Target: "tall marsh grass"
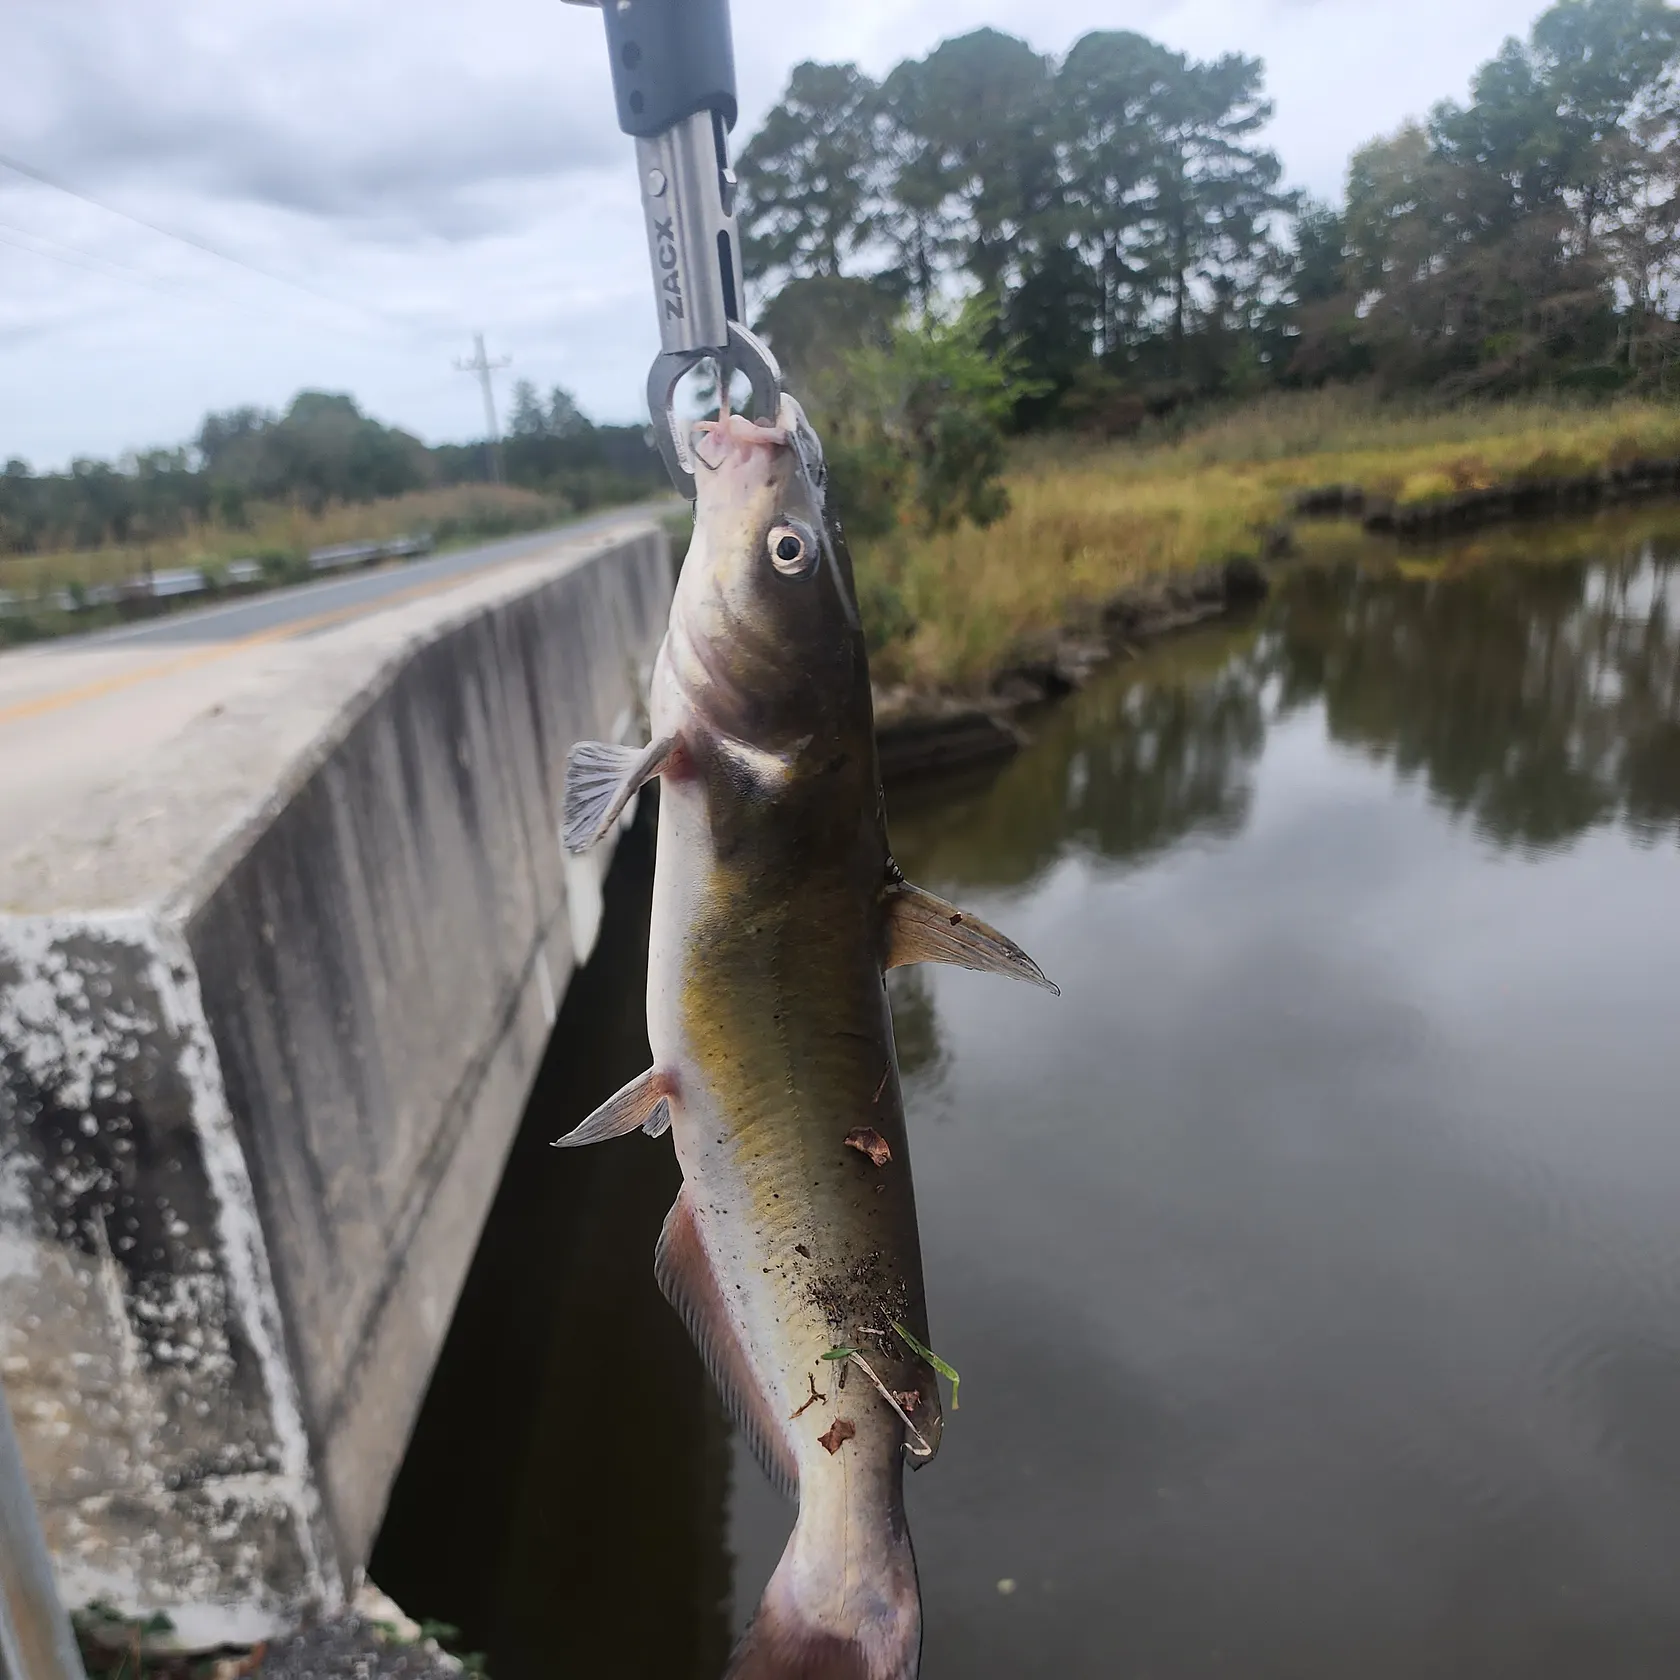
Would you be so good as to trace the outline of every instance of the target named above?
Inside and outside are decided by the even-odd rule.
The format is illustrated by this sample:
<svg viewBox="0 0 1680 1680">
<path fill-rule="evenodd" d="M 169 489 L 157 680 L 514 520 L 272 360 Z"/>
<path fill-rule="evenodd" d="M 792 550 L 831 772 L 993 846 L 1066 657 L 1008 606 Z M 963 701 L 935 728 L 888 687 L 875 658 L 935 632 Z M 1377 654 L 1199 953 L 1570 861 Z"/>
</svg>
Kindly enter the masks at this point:
<svg viewBox="0 0 1680 1680">
<path fill-rule="evenodd" d="M 1130 584 L 1258 552 L 1266 531 L 1287 516 L 1299 490 L 1331 484 L 1354 485 L 1403 505 L 1512 481 L 1589 472 L 1637 458 L 1680 455 L 1680 409 L 1642 402 L 1587 408 L 1540 401 L 1438 411 L 1381 406 L 1360 392 L 1276 394 L 1177 431 L 1160 428 L 1123 443 L 1036 436 L 1018 444 L 1007 479 L 1011 510 L 993 526 L 925 537 L 906 531 L 859 547 L 859 589 L 882 677 L 945 690 L 973 689 L 1023 648 L 1089 613 Z"/>
</svg>

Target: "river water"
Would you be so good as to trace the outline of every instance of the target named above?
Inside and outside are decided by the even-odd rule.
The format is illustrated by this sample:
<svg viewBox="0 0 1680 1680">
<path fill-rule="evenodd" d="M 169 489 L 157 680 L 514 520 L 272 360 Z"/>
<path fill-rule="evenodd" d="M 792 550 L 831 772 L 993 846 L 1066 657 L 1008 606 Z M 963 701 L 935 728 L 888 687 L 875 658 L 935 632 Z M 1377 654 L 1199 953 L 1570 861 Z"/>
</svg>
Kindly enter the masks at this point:
<svg viewBox="0 0 1680 1680">
<path fill-rule="evenodd" d="M 1680 1673 L 1680 568 L 1668 545 L 1609 535 L 1601 559 L 1294 574 L 1258 618 L 1158 646 L 1032 722 L 1033 744 L 991 779 L 893 802 L 893 840 L 908 875 L 1003 926 L 1062 984 L 1062 999 L 952 969 L 894 975 L 935 1347 L 963 1372 L 962 1406 L 908 1497 L 926 1601 L 925 1680 L 1526 1677 L 1610 1680 Z M 561 1676 L 714 1680 L 779 1551 L 790 1517 L 734 1442 L 649 1272 L 653 1240 L 676 1185 L 668 1149 L 638 1140 L 559 1157 L 543 1145 L 644 1064 L 639 992 L 648 862 L 644 835 L 614 871 L 604 952 L 574 987 L 394 1500 L 373 1575 L 411 1609 L 459 1624 L 498 1680 Z"/>
</svg>

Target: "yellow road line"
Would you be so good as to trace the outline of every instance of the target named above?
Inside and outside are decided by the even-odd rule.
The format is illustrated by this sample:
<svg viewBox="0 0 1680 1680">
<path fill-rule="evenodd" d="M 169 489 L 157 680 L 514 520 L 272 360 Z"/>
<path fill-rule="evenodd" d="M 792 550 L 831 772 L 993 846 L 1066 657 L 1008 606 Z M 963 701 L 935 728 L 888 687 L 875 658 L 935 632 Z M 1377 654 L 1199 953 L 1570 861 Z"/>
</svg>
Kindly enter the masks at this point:
<svg viewBox="0 0 1680 1680">
<path fill-rule="evenodd" d="M 204 666 L 257 646 L 283 641 L 368 613 L 434 594 L 484 575 L 507 561 L 450 575 L 370 600 L 275 626 L 137 670 L 132 670 L 0 709 L 0 726 L 30 720 L 151 681 Z"/>
</svg>

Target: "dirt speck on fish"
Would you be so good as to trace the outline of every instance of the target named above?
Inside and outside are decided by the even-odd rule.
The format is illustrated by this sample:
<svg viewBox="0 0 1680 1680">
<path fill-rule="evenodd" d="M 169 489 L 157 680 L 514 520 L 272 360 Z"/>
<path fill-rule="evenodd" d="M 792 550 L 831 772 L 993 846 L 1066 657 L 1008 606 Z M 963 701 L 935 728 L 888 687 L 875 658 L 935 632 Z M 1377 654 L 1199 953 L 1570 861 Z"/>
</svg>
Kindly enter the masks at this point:
<svg viewBox="0 0 1680 1680">
<path fill-rule="evenodd" d="M 921 1607 L 901 1488 L 906 1455 L 931 1459 L 942 1429 L 936 1373 L 916 1350 L 929 1340 L 913 1183 L 884 973 L 899 964 L 934 960 L 1012 976 L 1054 990 L 1030 958 L 996 929 L 906 882 L 888 852 L 867 668 L 849 556 L 826 508 L 822 448 L 796 401 L 785 397 L 774 427 L 735 416 L 706 427 L 696 446 L 697 519 L 653 676 L 647 748 L 581 743 L 569 758 L 564 817 L 566 844 L 580 851 L 603 837 L 642 785 L 661 785 L 649 960 L 648 1029 L 655 1065 L 560 1142 L 567 1146 L 669 1128 L 685 1183 L 657 1245 L 655 1276 L 689 1330 L 737 1426 L 774 1482 L 799 1504 L 793 1535 L 727 1673 L 731 1680 L 915 1680 L 920 1661 Z M 835 1369 L 837 1398 L 851 1362 L 867 1360 L 869 1378 L 845 1394 L 849 1417 L 808 1417 L 819 1374 Z M 835 1158 L 840 1139 L 883 1169 L 860 1173 Z"/>
</svg>

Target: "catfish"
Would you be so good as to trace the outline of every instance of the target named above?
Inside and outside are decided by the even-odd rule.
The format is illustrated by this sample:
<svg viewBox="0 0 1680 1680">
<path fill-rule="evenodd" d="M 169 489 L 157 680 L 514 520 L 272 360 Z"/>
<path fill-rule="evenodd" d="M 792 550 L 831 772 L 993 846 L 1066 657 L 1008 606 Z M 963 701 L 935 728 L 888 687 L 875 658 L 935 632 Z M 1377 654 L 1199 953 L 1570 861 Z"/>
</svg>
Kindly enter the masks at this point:
<svg viewBox="0 0 1680 1680">
<path fill-rule="evenodd" d="M 827 508 L 822 446 L 795 399 L 785 396 L 773 426 L 726 414 L 695 439 L 696 521 L 650 687 L 651 744 L 638 748 L 583 742 L 569 757 L 563 837 L 573 851 L 594 846 L 654 777 L 660 788 L 646 1015 L 654 1065 L 559 1142 L 568 1148 L 634 1132 L 672 1135 L 684 1182 L 656 1249 L 656 1275 L 764 1470 L 799 1507 L 793 1534 L 727 1673 L 734 1680 L 913 1680 L 921 1657 L 921 1600 L 903 1500 L 903 1468 L 938 1451 L 943 1417 L 929 1339 L 913 1178 L 885 979 L 893 966 L 930 960 L 995 972 L 1056 990 L 1022 949 L 982 921 L 907 882 L 889 853 L 867 658 L 849 555 Z"/>
</svg>

